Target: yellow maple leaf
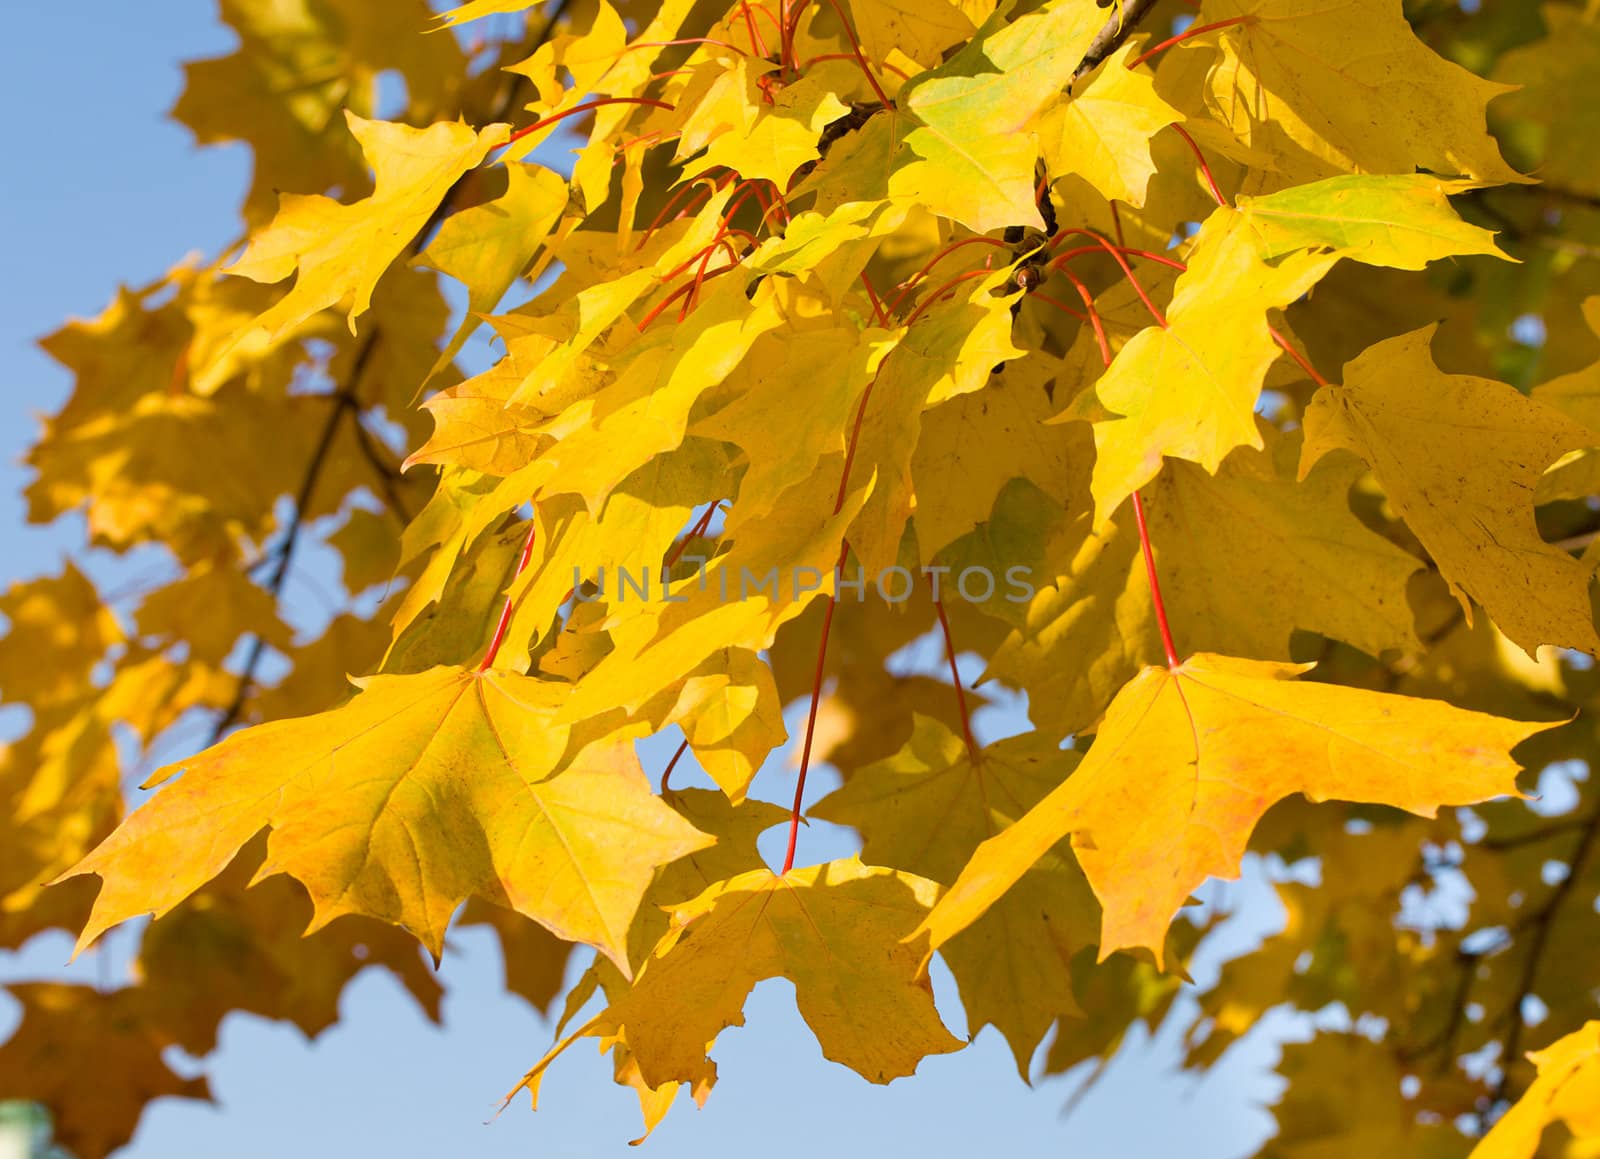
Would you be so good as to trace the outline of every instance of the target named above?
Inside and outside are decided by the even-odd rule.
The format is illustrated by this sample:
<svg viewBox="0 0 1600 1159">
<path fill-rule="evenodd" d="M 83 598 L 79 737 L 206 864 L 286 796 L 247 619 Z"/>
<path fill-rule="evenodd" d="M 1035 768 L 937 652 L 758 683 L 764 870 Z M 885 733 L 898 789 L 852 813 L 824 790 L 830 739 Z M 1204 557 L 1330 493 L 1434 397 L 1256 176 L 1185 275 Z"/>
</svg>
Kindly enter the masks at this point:
<svg viewBox="0 0 1600 1159">
<path fill-rule="evenodd" d="M 866 866 L 854 858 L 794 870 L 780 878 L 764 867 L 712 885 L 696 898 L 673 908 L 673 925 L 658 943 L 627 992 L 553 1048 L 507 1097 L 527 1088 L 533 1094 L 550 1062 L 581 1036 L 624 1042 L 636 1061 L 644 1083 L 655 1089 L 672 1082 L 696 1082 L 715 1072 L 705 1055 L 723 1028 L 743 1023 L 743 1005 L 757 982 L 782 976 L 793 980 L 800 1012 L 816 1035 L 825 1056 L 880 1084 L 913 1073 L 924 1056 L 959 1050 L 962 1044 L 940 1022 L 927 978 L 919 978 L 917 952 L 900 941 L 931 905 L 937 885 L 908 873 Z"/>
<path fill-rule="evenodd" d="M 1324 252 L 1294 252 L 1270 264 L 1258 256 L 1247 216 L 1226 207 L 1217 209 L 1200 230 L 1162 325 L 1146 327 L 1120 350 L 1092 392 L 1057 419 L 1087 418 L 1094 422 L 1096 457 L 1092 481 L 1097 523 L 1104 522 L 1132 493 L 1156 476 L 1165 457 L 1188 459 L 1214 473 L 1229 452 L 1238 446 L 1262 447 L 1253 412 L 1268 369 L 1281 352 L 1269 329 L 1268 311 L 1288 306 L 1322 277 L 1339 258 Z"/>
<path fill-rule="evenodd" d="M 377 281 L 410 244 L 456 180 L 508 137 L 507 125 L 494 124 L 478 132 L 461 123 L 439 122 L 421 130 L 402 124 L 366 120 L 347 111 L 346 117 L 376 175 L 373 195 L 347 206 L 322 195 L 283 194 L 274 220 L 254 237 L 247 252 L 225 271 L 268 284 L 298 273 L 294 286 L 237 338 L 238 342 L 264 331 L 269 341 L 321 311 L 349 301 L 348 322 L 353 334 L 356 319 L 367 310 Z"/>
<path fill-rule="evenodd" d="M 746 648 L 730 648 L 710 659 L 686 679 L 667 723 L 679 723 L 700 764 L 734 804 L 742 801 L 759 768 L 771 753 L 788 738 L 771 670 L 754 651 Z"/>
<path fill-rule="evenodd" d="M 844 786 L 809 809 L 809 816 L 854 826 L 863 837 L 862 856 L 874 865 L 891 866 L 950 885 L 979 844 L 1011 824 L 1059 784 L 1078 763 L 1079 755 L 1034 732 L 1000 741 L 972 754 L 961 737 L 938 721 L 918 714 L 907 746 L 892 757 L 855 771 Z M 1079 1015 L 1070 966 L 1076 951 L 1094 942 L 1099 909 L 1071 853 L 1062 845 L 1042 858 L 1011 891 L 974 924 L 940 948 L 957 981 L 971 1034 L 992 1023 L 1007 1038 L 1024 1079 L 1034 1050 L 1057 1017 Z"/>
<path fill-rule="evenodd" d="M 1119 200 L 1133 206 L 1144 206 L 1147 186 L 1157 167 L 1151 155 L 1151 140 L 1164 127 L 1185 120 L 1184 115 L 1161 98 L 1149 73 L 1127 68 L 1135 47 L 1129 44 L 1101 64 L 1078 93 L 1066 95 L 1040 117 L 1039 131 L 1042 154 L 1052 180 L 1077 173 L 1108 200 Z"/>
<path fill-rule="evenodd" d="M 969 39 L 976 32 L 973 20 L 957 5 L 948 0 L 851 0 L 849 8 L 862 49 L 869 61 L 886 61 L 891 51 L 900 51 L 925 67 L 937 66 L 946 50 Z"/>
<path fill-rule="evenodd" d="M 596 946 L 626 969 L 626 928 L 657 867 L 710 842 L 648 792 L 628 739 L 602 740 L 568 755 L 569 732 L 553 720 L 568 687 L 501 672 L 479 672 L 441 667 L 415 676 L 370 676 L 351 703 L 320 715 L 268 724 L 236 734 L 196 757 L 158 770 L 148 786 L 184 773 L 64 876 L 97 873 L 104 883 L 78 944 L 85 947 L 109 926 L 141 913 L 163 914 L 221 871 L 241 847 L 265 826 L 271 829 L 267 859 L 256 878 L 287 872 L 307 886 L 315 906 L 312 930 L 345 913 L 363 913 L 407 927 L 438 957 L 450 916 L 468 895 L 508 904 L 563 937 Z"/>
<path fill-rule="evenodd" d="M 1591 1145 L 1600 1138 L 1600 1021 L 1591 1021 L 1545 1049 L 1528 1055 L 1539 1072 L 1533 1084 L 1471 1153 L 1471 1159 L 1534 1159 L 1547 1126 L 1564 1122 L 1575 1142 Z"/>
<path fill-rule="evenodd" d="M 1332 449 L 1344 448 L 1368 461 L 1398 512 L 1434 559 L 1469 618 L 1469 597 L 1478 601 L 1505 634 L 1531 654 L 1545 642 L 1600 653 L 1589 602 L 1590 567 L 1541 539 L 1534 522 L 1533 489 L 1543 471 L 1568 451 L 1593 445 L 1599 436 L 1505 383 L 1464 375 L 1445 375 L 1435 366 L 1430 351 L 1434 325 L 1375 345 L 1345 367 L 1343 385 L 1319 390 L 1306 413 L 1302 474 Z"/>
<path fill-rule="evenodd" d="M 1382 803 L 1430 817 L 1441 806 L 1470 804 L 1517 793 L 1511 747 L 1551 725 L 1503 720 L 1434 702 L 1290 679 L 1310 668 L 1197 654 L 1176 668 L 1146 667 L 1113 701 L 1079 770 L 1009 829 L 981 845 L 956 883 L 921 926 L 936 949 L 978 917 L 1058 841 L 1072 833 L 1078 858 L 1104 908 L 1100 957 L 1122 948 L 1147 947 L 1161 963 L 1167 926 L 1190 893 L 1209 876 L 1235 877 L 1251 831 L 1270 806 L 1290 795 Z"/>
<path fill-rule="evenodd" d="M 135 987 L 103 992 L 88 986 L 35 982 L 8 986 L 8 991 L 22 1006 L 22 1023 L 0 1051 L 0 1086 L 10 1097 L 41 1102 L 51 1107 L 54 1141 L 87 1159 L 109 1156 L 129 1141 L 149 1100 L 163 1096 L 210 1101 L 208 1081 L 203 1077 L 182 1078 L 168 1066 L 164 1053 L 175 1041 L 149 1010 L 145 994 Z"/>
<path fill-rule="evenodd" d="M 148 1010 L 183 1049 L 198 1057 L 217 1049 L 220 1024 L 233 1009 L 290 1022 L 312 1039 L 338 1021 L 340 1000 L 346 984 L 368 966 L 385 966 L 435 1024 L 439 1021 L 443 987 L 416 941 L 399 928 L 348 914 L 310 936 L 301 936 L 312 912 L 303 887 L 281 875 L 250 886 L 251 873 L 260 863 L 266 842 L 257 837 L 221 876 L 145 929 L 134 970 Z"/>
<path fill-rule="evenodd" d="M 1418 37 L 1394 0 L 1338 0 L 1309 8 L 1302 0 L 1204 0 L 1197 25 L 1244 18 L 1211 40 L 1188 41 L 1173 49 L 1156 76 L 1164 97 L 1186 112 L 1194 108 L 1193 124 L 1215 123 L 1218 129 L 1199 138 L 1250 165 L 1270 169 L 1286 186 L 1345 172 L 1411 174 L 1419 168 L 1489 184 L 1526 180 L 1503 160 L 1487 130 L 1485 106 L 1508 87 L 1485 81 L 1435 53 Z"/>
<path fill-rule="evenodd" d="M 507 187 L 499 197 L 448 216 L 415 264 L 434 268 L 460 281 L 469 290 L 466 316 L 434 363 L 433 372 L 448 364 L 476 328 L 483 312 L 493 309 L 543 245 L 568 204 L 568 187 L 557 173 L 538 165 L 512 162 L 505 165 Z"/>
</svg>

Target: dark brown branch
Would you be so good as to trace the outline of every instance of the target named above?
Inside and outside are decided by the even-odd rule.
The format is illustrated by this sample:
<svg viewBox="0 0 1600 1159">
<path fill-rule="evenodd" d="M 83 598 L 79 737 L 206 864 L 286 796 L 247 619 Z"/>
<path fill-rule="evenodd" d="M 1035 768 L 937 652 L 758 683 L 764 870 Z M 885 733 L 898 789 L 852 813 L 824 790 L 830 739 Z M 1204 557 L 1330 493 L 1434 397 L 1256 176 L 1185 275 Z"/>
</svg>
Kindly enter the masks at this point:
<svg viewBox="0 0 1600 1159">
<path fill-rule="evenodd" d="M 1437 1073 L 1443 1074 L 1448 1071 L 1455 1055 L 1455 1043 L 1465 1019 L 1467 1005 L 1480 961 L 1489 954 L 1504 947 L 1498 944 L 1490 949 L 1475 952 L 1456 948 L 1455 963 L 1459 973 L 1445 1024 L 1436 1034 L 1413 1047 L 1401 1047 L 1397 1052 L 1400 1062 L 1410 1064 L 1438 1051 Z"/>
<path fill-rule="evenodd" d="M 1503 1017 L 1509 1021 L 1500 1056 L 1500 1076 L 1493 1094 L 1488 1114 L 1492 1116 L 1509 1105 L 1511 1074 L 1520 1054 L 1526 1023 L 1523 1007 L 1527 998 L 1533 994 L 1546 947 L 1558 913 L 1583 874 L 1585 864 L 1600 841 L 1600 812 L 1591 815 L 1568 862 L 1568 873 L 1552 890 L 1544 905 L 1518 926 L 1518 931 L 1532 931 L 1526 958 L 1516 991 Z"/>
<path fill-rule="evenodd" d="M 340 423 L 346 413 L 356 407 L 353 394 L 342 392 L 332 397 L 333 405 L 323 427 L 294 502 L 294 507 L 272 570 L 265 586 L 267 591 L 276 598 L 284 585 L 305 520 L 305 514 L 327 461 Z M 265 651 L 266 643 L 262 636 L 254 635 L 239 677 L 234 696 L 213 729 L 210 743 L 214 745 L 240 716 L 245 701 L 254 685 L 255 675 Z M 363 346 L 357 358 L 356 375 L 374 347 L 376 336 L 375 331 Z"/>
<path fill-rule="evenodd" d="M 1484 840 L 1476 844 L 1476 848 L 1494 851 L 1502 851 L 1542 842 L 1569 832 L 1600 824 L 1600 814 L 1566 817 L 1545 826 L 1512 836 Z"/>
<path fill-rule="evenodd" d="M 358 413 L 354 423 L 354 432 L 360 450 L 378 478 L 378 486 L 387 507 L 402 526 L 409 523 L 411 516 L 398 487 L 398 481 L 402 476 L 396 465 L 391 462 L 378 440 L 367 430 Z"/>
<path fill-rule="evenodd" d="M 1091 42 L 1085 56 L 1073 74 L 1073 83 L 1117 50 L 1133 32 L 1138 24 L 1155 6 L 1156 0 L 1122 0 L 1120 12 L 1115 12 Z"/>
</svg>

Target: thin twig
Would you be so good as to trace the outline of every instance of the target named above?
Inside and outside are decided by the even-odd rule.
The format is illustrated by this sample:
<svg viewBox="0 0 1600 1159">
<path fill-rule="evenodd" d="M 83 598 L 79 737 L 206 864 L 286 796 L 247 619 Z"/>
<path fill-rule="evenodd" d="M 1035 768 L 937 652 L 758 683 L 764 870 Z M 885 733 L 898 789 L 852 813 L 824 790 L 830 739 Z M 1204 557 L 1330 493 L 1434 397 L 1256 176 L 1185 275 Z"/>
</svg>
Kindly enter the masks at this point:
<svg viewBox="0 0 1600 1159">
<path fill-rule="evenodd" d="M 1557 913 L 1582 877 L 1585 864 L 1600 838 L 1600 811 L 1592 815 L 1568 861 L 1568 873 L 1554 888 L 1543 906 L 1518 926 L 1520 930 L 1532 930 L 1523 970 L 1514 996 L 1504 1015 L 1509 1021 L 1500 1057 L 1500 1076 L 1491 1099 L 1490 1112 L 1507 1105 L 1513 1068 L 1517 1062 L 1527 1024 L 1523 1009 L 1526 1000 L 1534 991 L 1543 957 Z"/>
<path fill-rule="evenodd" d="M 1073 74 L 1072 82 L 1076 81 L 1117 50 L 1132 33 L 1137 25 L 1155 6 L 1156 0 L 1123 0 L 1119 11 L 1114 13 L 1091 42 L 1085 56 Z"/>
<path fill-rule="evenodd" d="M 359 449 L 379 479 L 379 486 L 387 506 L 402 527 L 410 522 L 411 515 L 397 485 L 402 473 L 387 456 L 376 438 L 367 430 L 358 413 L 353 426 Z"/>
</svg>

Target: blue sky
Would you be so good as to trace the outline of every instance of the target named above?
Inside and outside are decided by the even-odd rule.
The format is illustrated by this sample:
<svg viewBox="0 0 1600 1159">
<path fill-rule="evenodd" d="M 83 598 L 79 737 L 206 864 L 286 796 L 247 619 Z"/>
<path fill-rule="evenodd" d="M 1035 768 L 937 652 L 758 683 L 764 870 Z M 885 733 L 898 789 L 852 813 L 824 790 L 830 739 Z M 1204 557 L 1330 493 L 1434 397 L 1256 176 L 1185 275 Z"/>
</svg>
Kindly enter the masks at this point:
<svg viewBox="0 0 1600 1159">
<path fill-rule="evenodd" d="M 10 120 L 0 196 L 7 236 L 0 308 L 0 583 L 58 570 L 62 556 L 82 542 L 80 522 L 47 529 L 25 527 L 20 492 L 27 474 L 14 464 L 37 430 L 33 416 L 59 407 L 71 383 L 32 343 L 67 318 L 97 315 L 119 285 L 152 281 L 191 250 L 212 254 L 234 238 L 249 165 L 242 147 L 196 149 L 186 130 L 164 118 L 181 85 L 180 60 L 228 52 L 233 42 L 210 0 L 93 0 L 72 6 L 70 21 L 57 6 L 9 4 L 0 56 Z M 209 1075 L 218 1105 L 162 1100 L 150 1108 L 125 1159 L 258 1159 L 349 1154 L 583 1157 L 641 1154 L 626 1147 L 638 1124 L 632 1095 L 610 1084 L 608 1064 L 585 1044 L 569 1053 L 547 1078 L 537 1116 L 520 1103 L 485 1127 L 498 1098 L 547 1047 L 552 1029 L 522 1001 L 501 992 L 498 953 L 488 934 L 460 934 L 444 963 L 444 1026 L 433 1027 L 386 974 L 369 970 L 346 991 L 340 1024 L 313 1043 L 287 1025 L 235 1014 L 224 1023 L 219 1051 L 200 1062 L 178 1060 Z M 722 1078 L 704 1111 L 684 1102 L 642 1152 L 657 1159 L 717 1156 L 954 1155 L 1002 1147 L 1010 1154 L 1090 1159 L 1185 1154 L 1192 1159 L 1230 1159 L 1251 1154 L 1273 1127 L 1262 1107 L 1276 1094 L 1271 1037 L 1248 1043 L 1204 1079 L 1176 1075 L 1176 1046 L 1135 1037 L 1067 1119 L 1059 1112 L 1082 1076 L 1027 1087 L 1018 1080 L 1007 1048 L 991 1028 L 960 1055 L 928 1059 L 918 1076 L 880 1089 L 822 1058 L 783 981 L 762 984 L 747 1008 L 747 1027 L 725 1032 L 716 1052 Z M 46 935 L 17 955 L 0 954 L 0 981 L 65 976 L 94 981 L 93 957 L 65 972 L 69 939 Z M 1258 879 L 1253 885 L 1215 888 L 1207 896 L 1245 912 L 1234 945 L 1275 922 L 1275 906 Z M 851 852 L 844 833 L 807 832 L 802 861 Z M 964 1023 L 947 977 L 936 977 L 942 1011 L 959 1034 Z M 793 775 L 776 760 L 757 782 L 786 787 Z M 16 1022 L 16 1004 L 0 996 L 0 1037 Z M 645 753 L 647 767 L 660 768 L 671 746 L 664 742 Z M 991 735 L 1018 727 L 1003 713 L 988 721 Z M 823 775 L 812 799 L 832 787 Z"/>
</svg>

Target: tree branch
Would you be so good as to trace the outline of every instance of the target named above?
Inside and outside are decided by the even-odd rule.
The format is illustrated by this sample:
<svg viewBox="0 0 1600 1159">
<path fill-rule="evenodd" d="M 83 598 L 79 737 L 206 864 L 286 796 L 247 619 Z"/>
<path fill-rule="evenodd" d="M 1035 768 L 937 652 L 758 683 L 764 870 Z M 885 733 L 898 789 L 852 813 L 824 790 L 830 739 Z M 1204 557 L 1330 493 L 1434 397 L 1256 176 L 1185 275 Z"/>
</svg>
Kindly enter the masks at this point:
<svg viewBox="0 0 1600 1159">
<path fill-rule="evenodd" d="M 1518 1060 L 1527 1023 L 1522 1009 L 1526 999 L 1533 994 L 1545 950 L 1558 912 L 1581 878 L 1585 863 L 1600 841 L 1600 811 L 1590 816 L 1581 836 L 1568 861 L 1568 873 L 1553 889 L 1545 904 L 1517 928 L 1532 931 L 1522 974 L 1514 996 L 1503 1017 L 1510 1019 L 1500 1056 L 1500 1075 L 1487 1113 L 1491 1115 L 1508 1106 L 1512 1069 Z"/>
<path fill-rule="evenodd" d="M 389 459 L 381 445 L 366 428 L 358 412 L 354 424 L 354 431 L 360 450 L 378 478 L 378 485 L 387 506 L 398 521 L 403 526 L 409 523 L 411 516 L 397 485 L 402 474 Z"/>
<path fill-rule="evenodd" d="M 1095 67 L 1124 43 L 1138 24 L 1155 5 L 1156 0 L 1122 0 L 1119 11 L 1114 13 L 1091 42 L 1085 56 L 1075 71 L 1070 85 Z"/>
</svg>

